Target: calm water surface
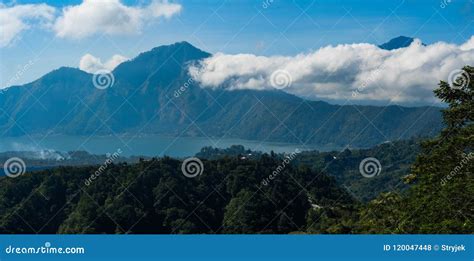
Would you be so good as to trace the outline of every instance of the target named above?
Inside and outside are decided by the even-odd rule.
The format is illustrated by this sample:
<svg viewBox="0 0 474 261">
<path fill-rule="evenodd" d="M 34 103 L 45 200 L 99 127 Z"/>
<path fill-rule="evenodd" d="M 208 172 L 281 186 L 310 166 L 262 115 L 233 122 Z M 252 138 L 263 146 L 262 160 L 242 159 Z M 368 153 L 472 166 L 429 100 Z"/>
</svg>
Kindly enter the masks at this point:
<svg viewBox="0 0 474 261">
<path fill-rule="evenodd" d="M 296 149 L 303 150 L 309 150 L 316 149 L 322 151 L 334 150 L 339 148 L 333 147 L 319 147 L 303 146 L 299 144 L 264 142 L 237 139 L 197 137 L 176 137 L 157 135 L 151 135 L 147 136 L 105 136 L 95 136 L 91 137 L 85 136 L 61 136 L 35 137 L 9 137 L 0 139 L 0 152 L 9 151 L 32 151 L 48 149 L 65 152 L 79 150 L 83 150 L 93 154 L 101 154 L 112 153 L 120 149 L 123 156 L 139 155 L 148 156 L 161 156 L 184 157 L 193 155 L 200 151 L 204 146 L 210 146 L 220 148 L 227 148 L 233 145 L 242 145 L 247 149 L 258 151 L 268 152 L 273 151 L 278 153 L 287 152 L 291 152 Z"/>
</svg>

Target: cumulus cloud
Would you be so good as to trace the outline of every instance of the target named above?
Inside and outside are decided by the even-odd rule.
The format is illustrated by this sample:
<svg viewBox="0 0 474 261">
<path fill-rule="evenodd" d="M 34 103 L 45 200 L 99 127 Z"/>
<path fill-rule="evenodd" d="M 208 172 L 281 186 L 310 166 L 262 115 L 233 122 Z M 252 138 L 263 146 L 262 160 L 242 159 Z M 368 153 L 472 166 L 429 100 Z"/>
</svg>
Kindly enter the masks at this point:
<svg viewBox="0 0 474 261">
<path fill-rule="evenodd" d="M 122 4 L 120 0 L 84 0 L 81 4 L 70 6 L 63 8 L 62 12 L 58 12 L 55 8 L 46 4 L 29 4 L 9 6 L 0 3 L 0 22 L 1 26 L 0 39 L 0 47 L 10 46 L 13 41 L 19 37 L 22 32 L 30 28 L 34 25 L 39 25 L 49 30 L 53 30 L 57 37 L 78 39 L 90 36 L 99 33 L 105 33 L 110 35 L 139 33 L 145 23 L 153 20 L 162 17 L 167 19 L 180 12 L 182 8 L 181 4 L 171 3 L 166 0 L 152 0 L 151 3 L 145 6 L 127 6 Z"/>
<path fill-rule="evenodd" d="M 55 9 L 49 5 L 43 4 L 30 4 L 10 6 L 10 7 L 0 3 L 0 23 L 1 27 L 0 38 L 0 47 L 4 47 L 9 45 L 20 36 L 20 33 L 32 27 L 32 22 L 41 26 L 49 27 L 54 19 Z"/>
<path fill-rule="evenodd" d="M 119 0 L 84 0 L 81 4 L 64 8 L 62 14 L 56 21 L 54 25 L 54 29 L 58 37 L 79 39 L 99 33 L 104 33 L 113 35 L 122 34 L 132 34 L 140 32 L 144 23 L 153 19 L 161 17 L 168 18 L 180 12 L 182 7 L 178 4 L 157 0 L 152 1 L 149 5 L 135 7 L 123 5 Z"/>
<path fill-rule="evenodd" d="M 440 80 L 448 81 L 448 76 L 453 70 L 461 68 L 465 65 L 474 65 L 474 36 L 464 44 L 458 45 L 440 42 L 425 46 L 417 39 L 408 47 L 388 51 L 371 44 L 346 44 L 323 47 L 313 52 L 300 54 L 293 56 L 274 56 L 268 57 L 249 54 L 241 54 L 231 55 L 219 53 L 190 67 L 189 72 L 196 81 L 200 82 L 203 87 L 216 88 L 223 88 L 231 90 L 240 89 L 269 89 L 282 86 L 275 86 L 275 72 L 287 72 L 282 76 L 290 78 L 282 80 L 286 84 L 284 90 L 302 97 L 330 100 L 348 100 L 381 102 L 388 101 L 401 104 L 408 103 L 428 103 L 436 101 L 432 91 Z M 287 83 L 289 79 L 291 84 Z"/>
<path fill-rule="evenodd" d="M 80 69 L 89 73 L 95 73 L 101 70 L 104 70 L 111 71 L 120 64 L 127 60 L 129 59 L 125 57 L 117 54 L 112 56 L 109 60 L 104 63 L 101 60 L 101 59 L 94 56 L 90 54 L 85 54 L 81 59 L 79 65 Z"/>
</svg>

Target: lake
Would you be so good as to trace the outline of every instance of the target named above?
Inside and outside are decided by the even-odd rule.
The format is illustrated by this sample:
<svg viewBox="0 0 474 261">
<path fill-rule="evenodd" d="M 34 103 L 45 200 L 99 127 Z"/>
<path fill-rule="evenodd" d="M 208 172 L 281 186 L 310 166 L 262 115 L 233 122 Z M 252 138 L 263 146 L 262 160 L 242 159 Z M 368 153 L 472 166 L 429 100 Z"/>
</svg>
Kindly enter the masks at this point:
<svg viewBox="0 0 474 261">
<path fill-rule="evenodd" d="M 278 153 L 287 152 L 292 152 L 296 149 L 303 150 L 315 150 L 326 151 L 340 149 L 335 147 L 327 147 L 305 146 L 297 144 L 286 143 L 264 142 L 248 140 L 223 138 L 224 139 L 201 137 L 176 137 L 159 135 L 133 136 L 122 135 L 117 137 L 113 136 L 49 136 L 45 138 L 41 137 L 31 137 L 27 136 L 19 137 L 3 137 L 0 141 L 0 152 L 11 151 L 25 151 L 54 150 L 64 152 L 81 150 L 86 151 L 92 154 L 99 154 L 114 153 L 120 149 L 122 152 L 122 156 L 140 155 L 145 156 L 161 156 L 184 157 L 191 156 L 200 151 L 202 147 L 209 146 L 220 148 L 227 148 L 233 145 L 243 145 L 246 149 L 250 149 L 256 151 L 268 152 L 273 151 Z"/>
</svg>

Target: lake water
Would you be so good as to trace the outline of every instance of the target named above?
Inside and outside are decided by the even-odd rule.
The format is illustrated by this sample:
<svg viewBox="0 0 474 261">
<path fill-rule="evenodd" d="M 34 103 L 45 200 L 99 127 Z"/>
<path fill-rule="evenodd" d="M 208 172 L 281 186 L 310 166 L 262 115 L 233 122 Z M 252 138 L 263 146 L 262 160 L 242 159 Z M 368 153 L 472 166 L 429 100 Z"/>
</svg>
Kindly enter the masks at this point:
<svg viewBox="0 0 474 261">
<path fill-rule="evenodd" d="M 304 146 L 297 144 L 283 143 L 263 142 L 237 139 L 197 137 L 175 137 L 159 135 L 137 136 L 94 136 L 90 137 L 86 136 L 49 136 L 45 138 L 41 137 L 13 137 L 1 138 L 0 143 L 0 152 L 11 151 L 24 151 L 53 150 L 64 152 L 79 150 L 87 151 L 92 154 L 99 154 L 114 153 L 120 149 L 122 152 L 122 156 L 140 155 L 147 156 L 163 156 L 182 157 L 191 156 L 197 153 L 205 146 L 210 146 L 220 148 L 227 148 L 233 145 L 242 145 L 247 149 L 258 151 L 268 152 L 273 151 L 278 153 L 287 152 L 292 152 L 296 149 L 303 150 L 311 150 L 316 149 L 322 151 L 334 150 L 339 148 L 331 147 L 318 147 Z"/>
</svg>

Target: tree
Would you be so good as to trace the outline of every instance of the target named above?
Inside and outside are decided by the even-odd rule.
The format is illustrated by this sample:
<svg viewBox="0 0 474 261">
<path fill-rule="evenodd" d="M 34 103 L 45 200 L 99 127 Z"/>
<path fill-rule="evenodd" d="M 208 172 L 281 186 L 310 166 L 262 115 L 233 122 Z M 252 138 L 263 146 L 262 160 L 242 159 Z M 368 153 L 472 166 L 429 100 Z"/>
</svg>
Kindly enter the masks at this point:
<svg viewBox="0 0 474 261">
<path fill-rule="evenodd" d="M 443 110 L 443 117 L 446 126 L 438 137 L 427 141 L 422 144 L 422 151 L 412 168 L 409 180 L 415 183 L 409 191 L 407 196 L 400 199 L 390 196 L 384 195 L 370 203 L 366 209 L 362 211 L 361 227 L 371 226 L 371 224 L 388 224 L 389 231 L 400 233 L 473 233 L 474 229 L 474 155 L 473 151 L 474 139 L 474 128 L 473 124 L 474 112 L 474 68 L 466 65 L 461 72 L 459 77 L 452 83 L 441 81 L 438 88 L 434 91 L 437 97 L 449 106 Z M 376 230 L 373 226 L 369 232 L 387 232 L 385 225 Z M 369 215 L 370 212 L 378 212 L 378 215 Z M 390 205 L 385 207 L 380 205 L 384 203 Z M 393 220 L 398 220 L 395 225 Z"/>
</svg>

